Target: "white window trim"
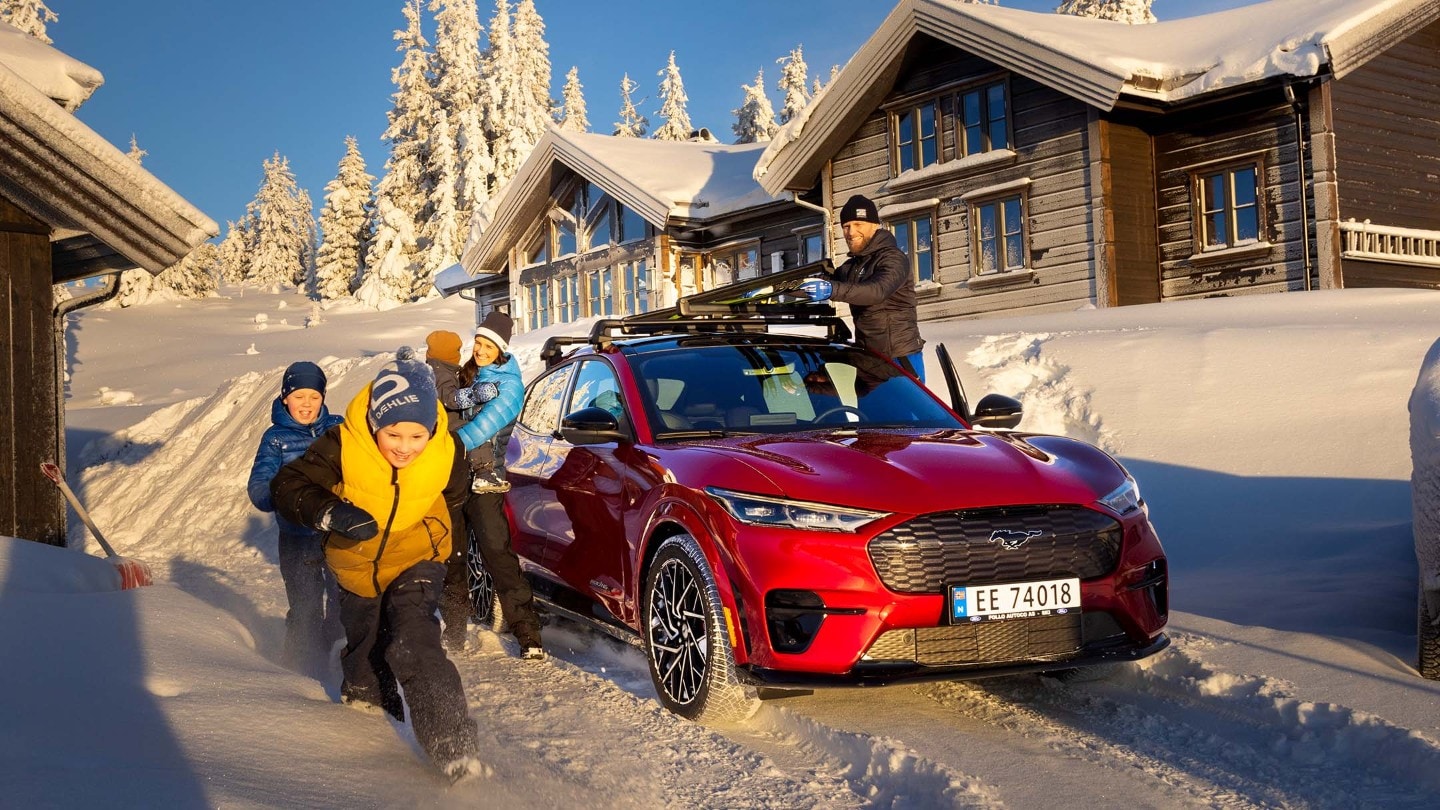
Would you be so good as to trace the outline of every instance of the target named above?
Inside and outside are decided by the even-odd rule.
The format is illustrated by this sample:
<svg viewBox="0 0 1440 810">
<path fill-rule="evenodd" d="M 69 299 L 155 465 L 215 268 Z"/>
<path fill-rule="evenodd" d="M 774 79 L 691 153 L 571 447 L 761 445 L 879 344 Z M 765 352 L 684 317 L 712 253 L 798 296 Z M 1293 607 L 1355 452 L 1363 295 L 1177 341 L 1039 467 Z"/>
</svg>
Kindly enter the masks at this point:
<svg viewBox="0 0 1440 810">
<path fill-rule="evenodd" d="M 882 207 L 877 211 L 882 221 L 904 216 L 911 213 L 936 209 L 941 201 L 937 197 L 908 203 L 899 203 Z"/>
<path fill-rule="evenodd" d="M 966 203 L 982 198 L 1001 195 L 1011 192 L 1027 190 L 1033 181 L 1028 177 L 1012 181 L 988 186 L 972 190 L 960 195 L 953 199 Z"/>
<path fill-rule="evenodd" d="M 879 188 L 877 193 L 900 190 L 929 181 L 942 180 L 952 176 L 977 171 L 982 168 L 1003 163 L 1014 163 L 1018 157 L 1017 153 L 1009 148 L 1003 148 L 938 163 L 919 169 L 914 169 L 903 172 L 890 179 Z"/>
</svg>

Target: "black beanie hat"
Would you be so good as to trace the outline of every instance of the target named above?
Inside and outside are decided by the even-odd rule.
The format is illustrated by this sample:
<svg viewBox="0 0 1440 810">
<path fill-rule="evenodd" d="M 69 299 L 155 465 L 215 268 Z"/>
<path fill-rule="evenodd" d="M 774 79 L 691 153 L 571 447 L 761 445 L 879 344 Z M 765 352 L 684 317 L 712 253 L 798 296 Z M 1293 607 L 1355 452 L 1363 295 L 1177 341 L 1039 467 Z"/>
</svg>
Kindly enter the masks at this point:
<svg viewBox="0 0 1440 810">
<path fill-rule="evenodd" d="M 413 349 L 401 346 L 395 359 L 381 368 L 371 386 L 366 418 L 372 433 L 386 426 L 403 422 L 412 422 L 425 426 L 433 433 L 437 423 L 437 408 L 438 396 L 434 374 L 427 363 L 415 359 Z"/>
<path fill-rule="evenodd" d="M 290 365 L 285 371 L 282 379 L 280 396 L 282 400 L 296 390 L 307 389 L 318 391 L 323 398 L 326 391 L 327 379 L 322 369 L 314 363 L 306 361 L 300 361 Z"/>
<path fill-rule="evenodd" d="M 492 310 L 483 320 L 476 330 L 475 336 L 487 338 L 498 347 L 502 353 L 508 353 L 508 342 L 513 332 L 513 320 L 505 313 L 498 310 Z"/>
<path fill-rule="evenodd" d="M 848 199 L 840 211 L 840 223 L 842 224 L 853 221 L 863 221 L 878 224 L 880 221 L 877 208 L 872 200 L 857 194 Z"/>
</svg>

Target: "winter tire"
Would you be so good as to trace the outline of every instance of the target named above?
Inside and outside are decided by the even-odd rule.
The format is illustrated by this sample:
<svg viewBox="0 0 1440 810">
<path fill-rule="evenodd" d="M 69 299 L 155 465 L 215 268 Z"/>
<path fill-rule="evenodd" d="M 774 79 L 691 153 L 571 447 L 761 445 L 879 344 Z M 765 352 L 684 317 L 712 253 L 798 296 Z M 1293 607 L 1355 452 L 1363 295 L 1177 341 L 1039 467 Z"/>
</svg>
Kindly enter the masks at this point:
<svg viewBox="0 0 1440 810">
<path fill-rule="evenodd" d="M 657 551 L 646 578 L 642 614 L 645 649 L 652 680 L 660 700 L 667 709 L 683 717 L 702 723 L 734 723 L 747 720 L 760 706 L 755 691 L 739 682 L 717 584 L 699 545 L 691 535 L 681 534 L 665 539 Z"/>
<path fill-rule="evenodd" d="M 1440 680 L 1440 627 L 1436 627 L 1436 617 L 1429 613 L 1423 590 L 1419 599 L 1417 636 L 1418 644 L 1418 659 L 1417 668 L 1421 677 L 1432 680 Z"/>
<path fill-rule="evenodd" d="M 483 630 L 499 633 L 503 624 L 502 611 L 492 577 L 486 568 L 475 537 L 471 532 L 466 556 L 468 572 L 470 606 L 472 614 L 471 622 Z"/>
</svg>

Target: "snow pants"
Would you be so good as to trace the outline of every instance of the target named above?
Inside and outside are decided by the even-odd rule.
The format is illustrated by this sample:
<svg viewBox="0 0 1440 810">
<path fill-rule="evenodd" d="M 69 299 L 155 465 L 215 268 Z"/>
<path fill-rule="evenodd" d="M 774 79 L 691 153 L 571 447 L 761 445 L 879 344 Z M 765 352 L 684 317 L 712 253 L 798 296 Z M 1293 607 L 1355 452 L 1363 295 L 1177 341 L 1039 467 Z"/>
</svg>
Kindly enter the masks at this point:
<svg viewBox="0 0 1440 810">
<path fill-rule="evenodd" d="M 309 533 L 292 533 L 281 530 L 278 542 L 279 566 L 287 597 L 286 632 L 282 654 L 282 664 L 295 671 L 323 680 L 329 677 L 333 642 L 344 637 L 339 618 L 337 584 L 324 559 L 324 535 Z"/>
<path fill-rule="evenodd" d="M 416 564 L 399 575 L 379 598 L 368 598 L 340 589 L 341 616 L 348 640 L 341 661 L 344 674 L 342 697 L 369 702 L 395 714 L 400 704 L 395 684 L 402 688 L 416 739 L 434 763 L 441 766 L 460 757 L 478 754 L 478 729 L 469 712 L 460 675 L 441 645 L 441 628 L 436 614 L 445 576 L 445 565 L 436 561 Z"/>
<path fill-rule="evenodd" d="M 522 573 L 518 559 L 511 544 L 509 521 L 504 510 L 504 494 L 499 492 L 471 493 L 464 505 L 464 516 L 485 565 L 492 578 L 505 620 L 522 648 L 540 646 L 540 624 L 534 605 L 532 588 Z"/>
</svg>

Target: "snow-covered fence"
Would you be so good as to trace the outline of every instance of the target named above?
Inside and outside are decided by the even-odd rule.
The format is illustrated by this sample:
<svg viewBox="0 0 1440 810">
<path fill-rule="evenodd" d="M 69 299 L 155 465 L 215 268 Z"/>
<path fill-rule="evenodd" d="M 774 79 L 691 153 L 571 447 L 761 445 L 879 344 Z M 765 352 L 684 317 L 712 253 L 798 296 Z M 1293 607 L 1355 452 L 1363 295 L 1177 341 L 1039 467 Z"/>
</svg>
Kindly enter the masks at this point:
<svg viewBox="0 0 1440 810">
<path fill-rule="evenodd" d="M 1420 605 L 1418 628 L 1418 667 L 1423 677 L 1440 680 L 1440 339 L 1427 352 L 1409 403 L 1412 464 L 1412 508 L 1415 549 L 1419 570 Z"/>
<path fill-rule="evenodd" d="M 1347 258 L 1364 259 L 1375 261 L 1440 267 L 1440 231 L 1412 229 L 1375 225 L 1368 220 L 1361 222 L 1352 219 L 1340 223 L 1342 239 L 1342 255 Z"/>
</svg>

